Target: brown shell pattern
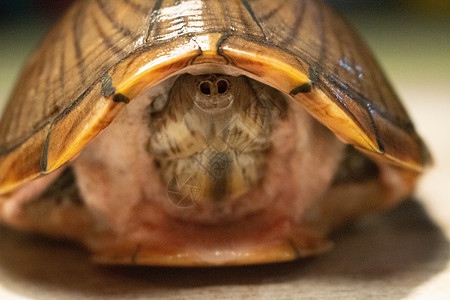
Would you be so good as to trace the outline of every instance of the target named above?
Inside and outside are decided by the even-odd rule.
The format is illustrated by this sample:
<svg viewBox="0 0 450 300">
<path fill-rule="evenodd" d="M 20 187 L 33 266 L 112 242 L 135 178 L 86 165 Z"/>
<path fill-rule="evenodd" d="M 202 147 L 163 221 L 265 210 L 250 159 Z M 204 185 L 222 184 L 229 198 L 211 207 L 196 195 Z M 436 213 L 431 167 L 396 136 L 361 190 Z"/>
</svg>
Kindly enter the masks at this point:
<svg viewBox="0 0 450 300">
<path fill-rule="evenodd" d="M 261 0 L 220 1 L 180 0 L 82 0 L 77 2 L 56 25 L 29 60 L 12 94 L 0 124 L 0 193 L 6 192 L 25 181 L 51 171 L 66 161 L 73 154 L 69 148 L 76 142 L 79 150 L 112 121 L 119 110 L 143 88 L 139 86 L 128 88 L 129 94 L 116 93 L 117 83 L 126 81 L 129 69 L 137 70 L 140 55 L 148 52 L 147 60 L 153 59 L 156 65 L 163 57 L 173 58 L 173 63 L 165 61 L 148 87 L 189 66 L 194 58 L 209 55 L 198 48 L 190 50 L 193 54 L 177 57 L 177 51 L 200 35 L 210 34 L 216 38 L 214 59 L 242 69 L 247 66 L 246 73 L 253 73 L 256 57 L 249 64 L 244 57 L 240 61 L 226 56 L 225 49 L 246 50 L 250 44 L 279 53 L 282 61 L 284 56 L 293 60 L 292 67 L 305 73 L 311 82 L 286 90 L 320 121 L 330 128 L 343 140 L 362 148 L 369 148 L 347 137 L 345 131 L 335 126 L 331 117 L 319 109 L 321 101 L 330 101 L 344 112 L 376 144 L 369 150 L 383 159 L 389 159 L 404 167 L 420 171 L 428 160 L 428 151 L 416 133 L 410 119 L 367 48 L 349 26 L 328 7 L 318 0 L 289 0 L 283 1 Z"/>
</svg>

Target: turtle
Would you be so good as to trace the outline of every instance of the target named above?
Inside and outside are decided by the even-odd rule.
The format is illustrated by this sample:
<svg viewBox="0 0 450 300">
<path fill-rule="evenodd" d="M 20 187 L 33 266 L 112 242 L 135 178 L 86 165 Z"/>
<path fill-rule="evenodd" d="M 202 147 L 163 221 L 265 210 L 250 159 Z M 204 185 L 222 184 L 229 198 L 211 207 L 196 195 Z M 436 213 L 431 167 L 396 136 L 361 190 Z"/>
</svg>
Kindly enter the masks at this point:
<svg viewBox="0 0 450 300">
<path fill-rule="evenodd" d="M 75 241 L 91 250 L 93 261 L 102 264 L 127 264 L 181 266 L 205 266 L 238 265 L 281 262 L 323 253 L 332 248 L 329 234 L 346 223 L 393 206 L 410 196 L 419 178 L 431 161 L 431 156 L 404 108 L 369 49 L 356 32 L 338 13 L 321 1 L 311 0 L 144 0 L 83 0 L 75 2 L 49 32 L 29 59 L 11 95 L 0 123 L 0 221 L 18 229 Z"/>
</svg>

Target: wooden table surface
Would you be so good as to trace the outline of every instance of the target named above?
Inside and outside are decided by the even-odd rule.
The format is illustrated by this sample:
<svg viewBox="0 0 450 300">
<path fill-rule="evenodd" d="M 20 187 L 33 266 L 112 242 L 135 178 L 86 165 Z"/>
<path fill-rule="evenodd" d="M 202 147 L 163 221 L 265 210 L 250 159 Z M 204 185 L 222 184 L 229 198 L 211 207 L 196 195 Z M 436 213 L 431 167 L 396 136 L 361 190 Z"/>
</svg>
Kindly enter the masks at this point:
<svg viewBox="0 0 450 300">
<path fill-rule="evenodd" d="M 450 299 L 450 81 L 450 21 L 413 16 L 372 16 L 352 15 L 351 18 L 369 42 L 406 105 L 418 129 L 429 145 L 434 156 L 435 164 L 422 180 L 415 197 L 392 211 L 369 217 L 343 229 L 332 236 L 337 245 L 332 252 L 319 257 L 288 263 L 257 266 L 222 268 L 160 268 L 138 267 L 104 267 L 91 264 L 86 252 L 70 244 L 27 235 L 0 226 L 0 299 L 123 299 L 200 299 L 243 299 L 444 299 Z M 30 24 L 0 30 L 0 101 L 5 102 L 20 67 L 42 30 L 34 25 Z"/>
</svg>

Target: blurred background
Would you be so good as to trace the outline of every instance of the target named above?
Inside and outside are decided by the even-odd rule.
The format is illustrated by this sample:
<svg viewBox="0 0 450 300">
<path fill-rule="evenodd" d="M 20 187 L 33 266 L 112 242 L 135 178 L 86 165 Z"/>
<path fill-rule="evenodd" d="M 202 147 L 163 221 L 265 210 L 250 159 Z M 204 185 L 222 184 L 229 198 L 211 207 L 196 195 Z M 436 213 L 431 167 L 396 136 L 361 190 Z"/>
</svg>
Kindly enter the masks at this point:
<svg viewBox="0 0 450 300">
<path fill-rule="evenodd" d="M 429 228 L 418 225 L 391 228 L 392 239 L 407 245 L 405 249 L 391 245 L 394 259 L 396 254 L 401 265 L 404 251 L 415 250 L 423 260 L 415 259 L 400 272 L 395 272 L 389 262 L 384 261 L 390 256 L 380 251 L 370 251 L 375 248 L 363 240 L 356 248 L 351 244 L 343 244 L 348 246 L 341 256 L 329 256 L 325 261 L 327 265 L 333 265 L 346 270 L 347 277 L 332 273 L 328 282 L 321 281 L 329 269 L 320 265 L 320 259 L 310 265 L 305 278 L 316 272 L 312 286 L 323 283 L 319 290 L 326 294 L 333 295 L 344 287 L 350 292 L 360 293 L 341 298 L 360 298 L 365 292 L 368 298 L 375 296 L 369 292 L 375 290 L 384 292 L 380 298 L 401 299 L 450 299 L 450 264 L 448 248 L 450 237 L 450 42 L 450 0 L 326 0 L 348 19 L 367 41 L 408 110 L 417 128 L 430 148 L 434 158 L 434 165 L 422 180 L 417 191 L 417 199 L 431 221 L 445 237 L 444 246 L 438 247 L 426 238 L 433 235 Z M 54 21 L 72 1 L 68 0 L 0 0 L 0 107 L 4 104 L 27 57 Z M 59 265 L 47 272 L 48 281 L 41 282 L 40 274 L 45 267 L 24 265 L 36 271 L 27 271 L 16 280 L 14 268 L 2 270 L 2 266 L 11 261 L 9 256 L 1 262 L 2 249 L 15 249 L 24 243 L 0 228 L 0 297 L 13 286 L 21 293 L 27 289 L 21 283 L 28 284 L 26 279 L 32 272 L 39 282 L 29 294 L 46 291 L 52 280 L 59 277 Z M 365 260 L 357 247 L 366 247 L 380 266 L 359 264 L 347 265 L 345 259 L 355 257 L 361 261 Z M 85 269 L 74 275 L 82 277 L 84 272 L 92 272 L 93 288 L 110 286 L 102 281 L 110 276 L 103 272 L 99 278 L 89 264 L 82 264 Z M 301 275 L 301 281 L 291 285 L 290 279 L 286 279 L 288 287 L 284 292 L 292 296 L 291 286 L 308 287 Z M 33 257 L 38 262 L 41 254 L 34 256 L 33 247 L 21 249 L 20 255 Z M 358 282 L 360 266 L 367 267 L 370 274 L 365 280 Z M 412 222 L 423 217 L 406 212 Z M 55 257 L 64 262 L 68 250 L 59 250 L 65 253 Z M 429 254 L 431 248 L 446 254 L 433 256 Z M 257 283 L 253 288 L 260 288 L 261 294 L 269 292 Z M 369 236 L 363 229 L 355 234 L 364 237 Z M 380 236 L 385 235 L 387 229 L 380 225 Z M 371 281 L 373 270 L 381 277 Z M 122 280 L 132 286 L 127 275 Z M 78 263 L 73 261 L 68 267 L 72 268 Z M 200 298 L 192 295 L 196 290 L 190 289 L 192 298 Z M 396 283 L 395 289 L 387 281 Z M 370 282 L 372 289 L 365 289 Z M 356 242 L 352 236 L 349 243 Z M 5 291 L 1 286 L 10 286 Z M 47 250 L 53 251 L 53 244 Z M 20 262 L 20 257 L 12 257 Z M 45 244 L 42 251 L 47 252 Z M 404 293 L 400 298 L 398 291 Z"/>
<path fill-rule="evenodd" d="M 338 8 L 352 11 L 357 10 L 366 10 L 370 9 L 389 10 L 393 8 L 399 9 L 418 10 L 425 11 L 429 13 L 437 13 L 439 14 L 448 13 L 450 9 L 450 2 L 447 0 L 350 0 L 326 0 L 324 1 Z M 14 18 L 18 16 L 21 17 L 33 15 L 36 16 L 51 16 L 58 13 L 66 8 L 73 0 L 60 0 L 56 1 L 50 0 L 2 0 L 0 4 L 0 13 L 2 17 L 10 17 Z"/>
</svg>

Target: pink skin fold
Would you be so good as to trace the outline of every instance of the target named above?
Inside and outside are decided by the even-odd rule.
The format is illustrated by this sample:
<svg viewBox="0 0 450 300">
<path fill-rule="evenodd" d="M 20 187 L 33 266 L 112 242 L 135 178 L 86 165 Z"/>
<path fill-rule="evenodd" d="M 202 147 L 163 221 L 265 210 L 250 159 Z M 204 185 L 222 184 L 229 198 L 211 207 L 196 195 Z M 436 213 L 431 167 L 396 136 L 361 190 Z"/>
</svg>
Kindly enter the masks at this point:
<svg viewBox="0 0 450 300">
<path fill-rule="evenodd" d="M 75 172 L 83 206 L 67 205 L 52 205 L 50 200 L 33 202 L 61 173 L 62 169 L 31 182 L 0 199 L 0 220 L 21 229 L 75 240 L 87 246 L 94 253 L 94 259 L 100 263 L 166 265 L 221 265 L 263 263 L 288 260 L 320 253 L 329 249 L 331 244 L 325 237 L 333 229 L 349 219 L 375 210 L 393 205 L 411 191 L 412 184 L 389 166 L 382 165 L 380 179 L 357 186 L 332 187 L 332 181 L 343 155 L 345 146 L 326 128 L 315 120 L 299 106 L 289 102 L 288 116 L 277 125 L 272 135 L 272 146 L 267 158 L 267 172 L 262 182 L 245 194 L 234 199 L 228 199 L 220 204 L 200 203 L 191 207 L 178 207 L 167 197 L 167 186 L 162 180 L 147 149 L 149 134 L 146 112 L 151 95 L 143 94 L 127 106 L 107 129 L 94 140 L 69 164 Z"/>
</svg>

